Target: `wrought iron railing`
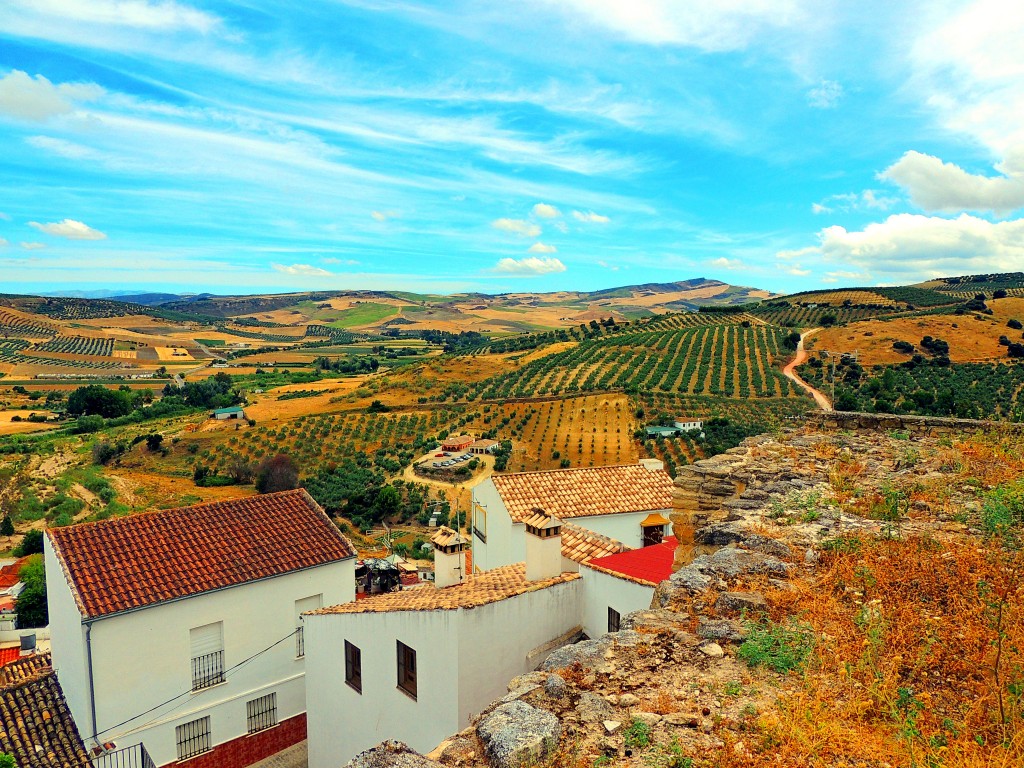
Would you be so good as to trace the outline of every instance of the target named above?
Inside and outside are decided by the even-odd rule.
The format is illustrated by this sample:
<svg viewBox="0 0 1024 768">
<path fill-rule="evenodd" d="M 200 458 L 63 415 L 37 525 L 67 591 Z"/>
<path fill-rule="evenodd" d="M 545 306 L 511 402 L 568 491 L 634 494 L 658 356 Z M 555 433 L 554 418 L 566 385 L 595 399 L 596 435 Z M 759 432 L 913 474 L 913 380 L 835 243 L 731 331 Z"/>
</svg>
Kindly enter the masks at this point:
<svg viewBox="0 0 1024 768">
<path fill-rule="evenodd" d="M 94 757 L 91 761 L 93 768 L 155 768 L 155 764 L 142 743 L 137 745 L 113 750 Z"/>
<path fill-rule="evenodd" d="M 222 650 L 192 658 L 191 662 L 192 676 L 192 690 L 196 691 L 225 682 L 224 654 Z"/>
<path fill-rule="evenodd" d="M 486 543 L 486 534 L 474 525 L 473 528 L 473 532 L 482 542 Z"/>
</svg>

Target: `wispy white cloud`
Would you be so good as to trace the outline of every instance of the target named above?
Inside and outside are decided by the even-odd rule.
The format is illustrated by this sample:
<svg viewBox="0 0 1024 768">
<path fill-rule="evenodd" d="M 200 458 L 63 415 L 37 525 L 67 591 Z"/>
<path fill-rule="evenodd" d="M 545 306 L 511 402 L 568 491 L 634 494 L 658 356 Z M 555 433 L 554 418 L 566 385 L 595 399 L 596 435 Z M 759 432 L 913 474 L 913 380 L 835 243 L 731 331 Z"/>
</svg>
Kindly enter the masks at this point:
<svg viewBox="0 0 1024 768">
<path fill-rule="evenodd" d="M 26 250 L 37 250 L 46 248 L 46 244 L 39 242 L 27 242 L 23 241 L 19 243 L 21 247 Z"/>
<path fill-rule="evenodd" d="M 862 282 L 870 279 L 870 274 L 866 272 L 857 272 L 846 270 L 838 270 L 825 273 L 821 280 L 824 283 L 832 284 L 840 281 L 849 282 Z"/>
<path fill-rule="evenodd" d="M 819 215 L 837 212 L 844 212 L 874 210 L 887 210 L 901 201 L 897 197 L 887 196 L 877 190 L 868 189 L 860 193 L 847 193 L 832 195 L 826 198 L 821 203 L 813 203 L 811 207 L 812 212 Z"/>
<path fill-rule="evenodd" d="M 608 223 L 611 219 L 607 216 L 599 214 L 592 211 L 584 212 L 577 210 L 573 210 L 573 217 L 580 222 L 591 223 Z"/>
<path fill-rule="evenodd" d="M 707 51 L 727 51 L 745 48 L 754 38 L 766 31 L 793 25 L 805 19 L 801 4 L 795 0 L 722 0 L 712 3 L 695 0 L 547 0 L 567 13 L 576 15 L 606 29 L 612 34 L 647 44 L 692 46 Z"/>
<path fill-rule="evenodd" d="M 59 222 L 47 223 L 41 223 L 33 221 L 29 222 L 29 226 L 50 235 L 75 240 L 102 240 L 107 238 L 106 234 L 90 227 L 83 222 L 71 219 L 65 219 Z"/>
<path fill-rule="evenodd" d="M 734 271 L 748 269 L 748 267 L 742 260 L 736 259 L 732 259 L 725 257 L 721 257 L 710 260 L 708 263 L 714 267 Z"/>
<path fill-rule="evenodd" d="M 493 270 L 497 272 L 525 276 L 536 276 L 555 273 L 566 272 L 566 267 L 558 258 L 550 257 L 529 257 L 518 259 L 507 257 L 499 260 Z"/>
<path fill-rule="evenodd" d="M 957 274 L 973 274 L 1018 270 L 1024 262 L 1024 218 L 995 223 L 966 214 L 950 219 L 912 214 L 896 214 L 881 222 L 870 224 L 860 231 L 849 231 L 840 226 L 830 226 L 818 232 L 818 245 L 791 251 L 782 251 L 777 256 L 784 260 L 812 256 L 848 267 L 825 275 L 831 280 L 852 279 L 868 280 L 873 273 L 885 273 L 889 280 L 913 281 Z"/>
<path fill-rule="evenodd" d="M 325 257 L 320 260 L 325 264 L 340 265 L 352 266 L 360 264 L 359 260 L 349 259 L 343 259 L 335 257 Z"/>
<path fill-rule="evenodd" d="M 217 17 L 191 6 L 168 0 L 67 0 L 6 0 L 10 5 L 41 15 L 51 15 L 66 20 L 85 24 L 143 29 L 163 32 L 185 29 L 205 34 L 213 30 L 221 22 Z"/>
<path fill-rule="evenodd" d="M 552 205 L 545 203 L 538 203 L 533 206 L 532 210 L 533 214 L 539 218 L 548 219 L 553 219 L 561 216 L 559 209 Z"/>
<path fill-rule="evenodd" d="M 2 237 L 0 237 L 0 247 L 7 247 L 10 245 L 9 241 Z"/>
<path fill-rule="evenodd" d="M 274 270 L 287 275 L 311 277 L 316 276 L 331 276 L 332 273 L 321 268 L 306 264 L 300 264 L 284 265 L 275 263 L 271 265 Z"/>
<path fill-rule="evenodd" d="M 21 70 L 13 70 L 0 79 L 0 113 L 24 120 L 40 122 L 59 115 L 72 112 L 78 102 L 94 101 L 104 95 L 104 90 L 95 84 L 87 83 L 67 83 L 56 85 L 42 75 L 31 76 Z"/>
<path fill-rule="evenodd" d="M 536 241 L 527 251 L 531 253 L 541 253 L 548 254 L 557 252 L 557 248 L 555 246 Z"/>
<path fill-rule="evenodd" d="M 844 94 L 843 86 L 838 82 L 826 80 L 822 80 L 818 85 L 810 89 L 807 94 L 808 104 L 812 107 L 819 109 L 832 109 L 838 106 Z"/>
<path fill-rule="evenodd" d="M 811 270 L 803 268 L 801 264 L 794 264 L 790 265 L 779 265 L 780 269 L 787 274 L 800 277 L 806 276 L 811 274 Z"/>
<path fill-rule="evenodd" d="M 535 223 L 520 219 L 500 218 L 493 221 L 491 226 L 497 230 L 510 233 L 524 237 L 536 237 L 540 235 L 542 231 L 540 226 Z"/>
<path fill-rule="evenodd" d="M 913 204 L 929 212 L 991 211 L 999 215 L 1005 215 L 1024 206 L 1024 145 L 1010 154 L 996 169 L 1004 174 L 998 178 L 969 173 L 955 164 L 944 162 L 937 157 L 909 150 L 895 163 L 880 174 L 880 178 L 892 181 L 907 191 Z"/>
<path fill-rule="evenodd" d="M 391 210 L 383 211 L 375 210 L 371 212 L 371 217 L 378 222 L 385 222 L 398 216 L 398 212 Z"/>
</svg>

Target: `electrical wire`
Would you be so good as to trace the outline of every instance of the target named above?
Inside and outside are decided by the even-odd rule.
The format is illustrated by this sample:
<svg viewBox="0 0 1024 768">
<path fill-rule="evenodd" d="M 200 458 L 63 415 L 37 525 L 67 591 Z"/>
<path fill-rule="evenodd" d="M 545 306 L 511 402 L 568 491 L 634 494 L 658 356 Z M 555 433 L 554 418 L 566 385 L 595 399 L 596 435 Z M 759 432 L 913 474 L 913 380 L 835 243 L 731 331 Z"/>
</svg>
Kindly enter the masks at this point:
<svg viewBox="0 0 1024 768">
<path fill-rule="evenodd" d="M 192 688 L 174 697 L 135 715 L 117 724 L 92 735 L 92 739 L 98 742 L 101 734 L 106 734 L 144 716 L 173 703 L 195 692 Z M 224 671 L 225 678 L 245 665 L 296 635 L 301 628 L 297 628 L 266 648 L 245 659 Z M 126 731 L 124 735 L 145 727 L 158 718 L 153 719 L 137 727 Z"/>
</svg>

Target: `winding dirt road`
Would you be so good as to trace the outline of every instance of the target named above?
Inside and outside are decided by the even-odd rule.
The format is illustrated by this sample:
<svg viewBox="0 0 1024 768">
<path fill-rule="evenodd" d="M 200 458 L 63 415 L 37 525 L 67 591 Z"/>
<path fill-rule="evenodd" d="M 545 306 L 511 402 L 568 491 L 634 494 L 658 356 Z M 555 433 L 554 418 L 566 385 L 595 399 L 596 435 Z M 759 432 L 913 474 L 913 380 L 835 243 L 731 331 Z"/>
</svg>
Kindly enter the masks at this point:
<svg viewBox="0 0 1024 768">
<path fill-rule="evenodd" d="M 811 395 L 822 410 L 827 411 L 833 411 L 832 404 L 824 394 L 807 383 L 795 371 L 796 367 L 803 363 L 809 357 L 804 346 L 805 339 L 822 329 L 816 328 L 801 334 L 794 359 L 785 366 L 782 372 L 788 378 Z"/>
</svg>

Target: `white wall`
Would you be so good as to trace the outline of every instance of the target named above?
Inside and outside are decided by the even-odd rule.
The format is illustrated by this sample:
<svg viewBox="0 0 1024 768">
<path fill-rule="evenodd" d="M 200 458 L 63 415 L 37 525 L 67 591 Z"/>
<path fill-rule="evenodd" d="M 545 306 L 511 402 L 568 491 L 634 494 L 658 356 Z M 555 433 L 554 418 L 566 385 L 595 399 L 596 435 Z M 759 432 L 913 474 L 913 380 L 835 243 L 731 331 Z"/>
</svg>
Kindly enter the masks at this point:
<svg viewBox="0 0 1024 768">
<path fill-rule="evenodd" d="M 279 722 L 305 711 L 304 660 L 296 658 L 296 639 L 290 636 L 269 650 L 264 650 L 295 630 L 295 600 L 322 593 L 325 605 L 354 600 L 354 559 L 350 559 L 159 605 L 96 621 L 92 631 L 93 662 L 97 717 L 102 739 L 125 747 L 142 741 L 158 766 L 177 760 L 175 726 L 209 714 L 213 746 L 246 734 L 246 701 L 276 691 Z M 261 654 L 229 677 L 226 683 L 185 695 L 154 712 L 111 731 L 103 731 L 191 689 L 189 629 L 218 621 L 223 622 L 224 662 L 226 670 L 252 656 Z M 76 719 L 81 715 L 72 707 Z M 54 661 L 59 660 L 54 646 Z"/>
<path fill-rule="evenodd" d="M 461 650 L 457 611 L 409 611 L 401 612 L 319 615 L 306 617 L 308 768 L 338 768 L 359 752 L 387 738 L 398 739 L 425 753 L 442 739 L 458 731 L 458 660 Z M 397 687 L 397 639 L 417 652 L 418 697 L 416 701 Z M 345 683 L 344 640 L 361 649 L 362 695 Z"/>
<path fill-rule="evenodd" d="M 527 654 L 581 624 L 582 580 L 578 580 L 471 609 L 315 615 L 307 618 L 307 717 L 310 768 L 337 768 L 358 753 L 386 739 L 398 739 L 425 753 L 469 723 L 470 717 L 504 694 L 509 679 L 528 671 Z M 396 639 L 417 650 L 418 697 L 415 701 L 397 687 Z M 362 695 L 345 683 L 344 640 L 360 648 L 362 655 Z"/>
<path fill-rule="evenodd" d="M 485 509 L 487 517 L 486 543 L 472 533 L 472 542 L 473 568 L 474 572 L 490 570 L 501 566 L 525 561 L 525 544 L 522 539 L 526 528 L 521 524 L 514 526 L 492 480 L 488 478 L 474 489 L 474 501 Z M 475 505 L 473 523 L 476 524 Z"/>
<path fill-rule="evenodd" d="M 591 638 L 596 638 L 606 633 L 608 629 L 608 607 L 614 608 L 623 617 L 632 612 L 650 608 L 655 588 L 612 576 L 595 570 L 584 564 L 580 569 L 583 586 L 583 625 L 585 633 Z"/>
<path fill-rule="evenodd" d="M 489 704 L 506 693 L 508 681 L 533 669 L 527 662 L 527 654 L 582 624 L 583 585 L 581 578 L 570 582 L 553 586 L 461 612 L 459 686 L 459 729 L 466 727 L 472 716 L 478 714 Z M 436 738 L 433 747 L 449 734 L 443 734 Z"/>
<path fill-rule="evenodd" d="M 88 738 L 94 730 L 90 715 L 88 678 L 85 639 L 85 630 L 82 624 L 82 617 L 75 602 L 67 581 L 53 551 L 49 537 L 44 536 L 44 555 L 51 640 L 52 662 L 66 699 L 83 738 Z"/>
</svg>

